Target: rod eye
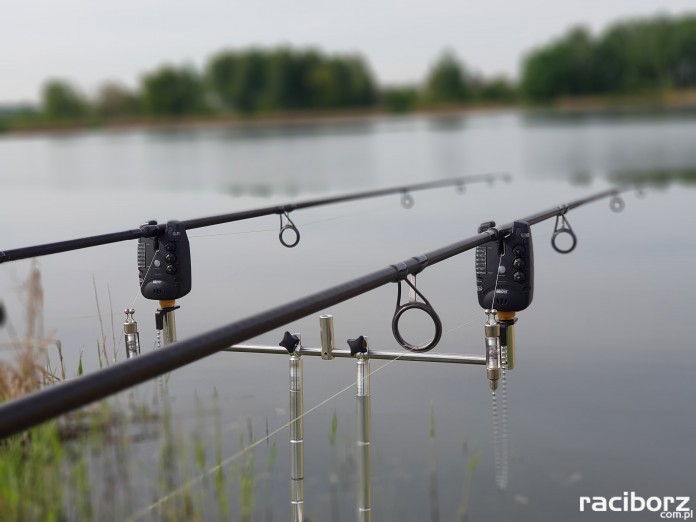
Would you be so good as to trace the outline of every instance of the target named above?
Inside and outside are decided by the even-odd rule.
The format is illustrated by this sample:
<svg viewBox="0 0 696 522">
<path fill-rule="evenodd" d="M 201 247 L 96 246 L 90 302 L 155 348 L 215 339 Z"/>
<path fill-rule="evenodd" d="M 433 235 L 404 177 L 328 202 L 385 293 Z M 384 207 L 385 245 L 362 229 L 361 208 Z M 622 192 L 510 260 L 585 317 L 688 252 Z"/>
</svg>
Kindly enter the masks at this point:
<svg viewBox="0 0 696 522">
<path fill-rule="evenodd" d="M 280 214 L 280 223 L 279 240 L 284 247 L 291 248 L 295 247 L 300 242 L 300 232 L 289 216 L 287 212 Z M 290 230 L 290 235 L 285 234 Z"/>
<path fill-rule="evenodd" d="M 618 213 L 624 210 L 625 206 L 625 203 L 623 199 L 617 195 L 616 195 L 609 201 L 610 208 L 613 212 Z"/>
<path fill-rule="evenodd" d="M 282 245 L 288 248 L 293 248 L 299 243 L 300 239 L 300 234 L 298 229 L 293 225 L 284 225 L 280 230 L 279 235 L 279 239 Z M 286 234 L 289 230 L 291 235 L 288 237 L 293 239 L 286 239 Z"/>
<path fill-rule="evenodd" d="M 577 244 L 577 238 L 575 234 L 572 229 L 568 228 L 559 228 L 553 232 L 551 239 L 551 244 L 553 249 L 557 252 L 562 254 L 566 254 L 572 252 L 575 248 Z M 564 234 L 569 235 L 572 241 L 569 247 L 563 248 L 557 244 L 557 240 L 559 236 Z"/>
<path fill-rule="evenodd" d="M 395 338 L 399 345 L 410 351 L 417 352 L 425 352 L 429 351 L 439 343 L 442 335 L 442 324 L 440 318 L 432 307 L 428 303 L 414 302 L 407 302 L 396 309 L 392 322 L 392 331 Z M 421 310 L 425 312 L 431 319 L 435 328 L 435 333 L 432 339 L 426 343 L 417 345 L 412 344 L 405 340 L 401 334 L 399 328 L 399 323 L 401 318 L 406 311 L 414 309 Z"/>
<path fill-rule="evenodd" d="M 440 341 L 442 334 L 442 324 L 438 315 L 427 299 L 416 287 L 416 275 L 409 275 L 405 280 L 406 284 L 410 287 L 409 298 L 407 302 L 401 305 L 401 281 L 397 282 L 398 286 L 395 312 L 392 321 L 392 332 L 398 344 L 409 351 L 418 352 L 427 352 L 436 346 Z M 424 311 L 431 319 L 435 328 L 435 332 L 433 338 L 426 343 L 418 345 L 412 344 L 405 340 L 400 331 L 399 324 L 401 318 L 406 311 L 414 309 Z M 417 301 L 418 296 L 423 301 Z"/>
<path fill-rule="evenodd" d="M 562 214 L 556 216 L 556 219 L 554 227 L 554 231 L 551 237 L 551 244 L 553 249 L 558 253 L 565 254 L 572 252 L 575 248 L 577 244 L 577 238 L 565 216 L 566 209 L 562 209 Z M 571 239 L 571 243 L 569 247 L 563 248 L 557 244 L 558 237 L 565 234 L 569 235 Z"/>
<path fill-rule="evenodd" d="M 402 207 L 406 209 L 409 209 L 413 207 L 415 202 L 413 196 L 412 196 L 408 193 L 404 193 L 402 194 L 401 203 Z"/>
</svg>

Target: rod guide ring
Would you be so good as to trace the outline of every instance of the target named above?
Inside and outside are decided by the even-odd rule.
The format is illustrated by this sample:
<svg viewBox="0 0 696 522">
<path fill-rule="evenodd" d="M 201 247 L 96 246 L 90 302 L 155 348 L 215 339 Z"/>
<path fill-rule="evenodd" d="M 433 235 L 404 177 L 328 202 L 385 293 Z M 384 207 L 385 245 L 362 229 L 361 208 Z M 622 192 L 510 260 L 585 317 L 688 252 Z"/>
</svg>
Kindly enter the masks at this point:
<svg viewBox="0 0 696 522">
<path fill-rule="evenodd" d="M 414 206 L 415 202 L 415 201 L 412 195 L 407 192 L 403 192 L 402 195 L 401 200 L 401 204 L 403 208 L 408 209 L 412 208 Z"/>
<path fill-rule="evenodd" d="M 624 210 L 625 206 L 625 202 L 618 194 L 613 196 L 609 203 L 610 208 L 613 212 L 618 213 Z"/>
<path fill-rule="evenodd" d="M 425 352 L 429 351 L 439 343 L 442 335 L 442 323 L 438 315 L 430 303 L 416 287 L 414 274 L 403 280 L 410 286 L 412 291 L 408 301 L 401 305 L 401 281 L 397 281 L 398 287 L 396 307 L 392 322 L 392 332 L 399 345 L 408 350 L 414 352 Z M 414 309 L 422 310 L 429 316 L 432 321 L 435 328 L 435 333 L 432 339 L 425 344 L 417 345 L 412 344 L 405 340 L 401 334 L 399 328 L 399 323 L 401 318 L 406 311 Z M 417 296 L 421 298 L 423 302 L 416 300 Z"/>
<path fill-rule="evenodd" d="M 409 302 L 397 308 L 393 317 L 392 324 L 392 332 L 399 345 L 408 350 L 414 352 L 425 352 L 429 351 L 439 343 L 442 335 L 442 324 L 440 318 L 432 307 L 428 304 L 420 302 Z M 432 320 L 435 327 L 435 334 L 431 340 L 424 344 L 416 345 L 410 343 L 404 339 L 399 330 L 399 323 L 401 318 L 405 312 L 414 309 L 421 310 L 428 314 Z"/>
<path fill-rule="evenodd" d="M 289 248 L 293 248 L 299 243 L 300 239 L 300 233 L 297 227 L 292 221 L 289 216 L 287 212 L 283 212 L 280 216 L 280 223 L 279 240 L 283 246 Z M 292 241 L 285 239 L 285 233 L 288 231 L 292 231 L 294 233 L 294 237 Z"/>
<path fill-rule="evenodd" d="M 577 242 L 577 238 L 569 223 L 565 217 L 565 213 L 567 212 L 567 207 L 561 209 L 561 214 L 557 215 L 553 233 L 550 240 L 553 249 L 557 252 L 563 254 L 567 254 L 571 252 L 576 248 Z M 570 246 L 567 248 L 563 248 L 558 245 L 557 240 L 559 236 L 565 234 L 570 236 L 572 241 Z"/>
</svg>

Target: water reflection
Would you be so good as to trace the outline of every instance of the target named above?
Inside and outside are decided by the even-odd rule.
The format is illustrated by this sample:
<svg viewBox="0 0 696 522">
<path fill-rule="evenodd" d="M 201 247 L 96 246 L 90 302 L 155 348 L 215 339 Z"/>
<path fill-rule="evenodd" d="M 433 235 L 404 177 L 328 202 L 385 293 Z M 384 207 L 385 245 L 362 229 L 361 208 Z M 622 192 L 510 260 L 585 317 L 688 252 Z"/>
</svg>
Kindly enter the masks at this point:
<svg viewBox="0 0 696 522">
<path fill-rule="evenodd" d="M 688 185 L 696 184 L 696 169 L 657 169 L 653 170 L 642 170 L 634 171 L 632 170 L 609 172 L 608 179 L 617 184 L 634 184 L 656 188 L 660 188 L 664 189 L 673 184 Z"/>
</svg>

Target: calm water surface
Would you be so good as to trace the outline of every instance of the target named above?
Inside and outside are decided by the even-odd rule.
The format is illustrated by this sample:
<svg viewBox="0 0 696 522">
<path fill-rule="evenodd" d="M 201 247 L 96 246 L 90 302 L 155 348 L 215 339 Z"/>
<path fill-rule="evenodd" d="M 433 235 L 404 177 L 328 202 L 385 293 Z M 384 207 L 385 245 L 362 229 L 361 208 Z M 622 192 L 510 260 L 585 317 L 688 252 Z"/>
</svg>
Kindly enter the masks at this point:
<svg viewBox="0 0 696 522">
<path fill-rule="evenodd" d="M 415 194 L 416 206 L 407 211 L 392 197 L 295 212 L 292 217 L 303 235 L 299 247 L 289 250 L 277 243 L 277 216 L 191 231 L 194 291 L 181 300 L 177 320 L 180 339 L 472 235 L 482 220 L 505 222 L 608 187 L 617 173 L 680 174 L 696 170 L 696 117 L 684 114 L 559 117 L 510 112 L 441 119 L 410 117 L 349 124 L 255 129 L 90 133 L 51 137 L 5 137 L 0 140 L 0 218 L 2 249 L 133 228 L 148 220 L 186 219 L 334 193 L 485 172 L 510 172 L 514 184 L 471 185 L 462 196 L 451 188 Z M 579 238 L 573 254 L 559 255 L 549 247 L 552 221 L 534 227 L 536 278 L 534 304 L 518 316 L 518 366 L 510 375 L 510 481 L 506 492 L 495 489 L 490 393 L 481 367 L 373 362 L 373 492 L 375 520 L 448 520 L 454 520 L 468 487 L 467 466 L 480 455 L 470 483 L 469 520 L 589 520 L 578 508 L 579 495 L 615 496 L 631 490 L 642 496 L 694 495 L 696 366 L 692 308 L 696 247 L 690 233 L 696 223 L 696 189 L 676 182 L 647 192 L 645 200 L 627 193 L 625 212 L 615 215 L 604 201 L 569 212 L 568 218 Z M 223 458 L 234 455 L 250 421 L 255 439 L 287 423 L 287 358 L 220 353 L 170 375 L 166 386 L 176 425 L 186 434 L 193 430 L 209 442 L 208 463 L 214 465 L 214 425 L 219 419 L 224 437 Z M 98 368 L 95 345 L 100 335 L 93 285 L 94 279 L 110 339 L 109 292 L 118 342 L 123 309 L 134 303 L 144 351 L 154 349 L 154 304 L 138 296 L 134 242 L 41 258 L 46 329 L 62 340 L 69 375 L 82 354 L 87 371 Z M 348 389 L 305 417 L 307 514 L 314 520 L 353 520 L 355 487 L 354 389 Z M 483 315 L 475 295 L 472 251 L 425 270 L 418 285 L 440 314 L 446 331 L 436 353 L 483 353 Z M 338 348 L 349 338 L 367 334 L 374 349 L 398 349 L 389 331 L 397 289 L 392 284 L 326 311 L 334 315 Z M 264 442 L 255 452 L 260 477 L 253 520 L 286 520 L 289 513 L 289 432 L 273 435 L 279 457 L 270 476 L 263 475 L 270 449 Z M 305 360 L 305 410 L 319 404 L 354 382 L 354 364 L 346 360 Z M 20 288 L 30 261 L 0 265 L 0 293 L 16 331 L 24 330 Z M 157 466 L 158 444 L 151 442 L 137 446 L 144 505 L 155 496 L 147 481 Z M 304 345 L 319 345 L 318 318 L 309 317 L 255 340 L 276 345 L 285 329 L 302 333 Z M 415 317 L 409 331 L 414 336 L 428 336 L 428 326 Z M 331 447 L 328 435 L 334 413 L 339 423 L 336 443 Z M 658 520 L 658 513 L 637 513 L 626 520 Z M 592 520 L 619 520 L 620 515 L 593 513 Z M 435 441 L 429 437 L 431 408 L 435 419 Z M 157 386 L 138 391 L 149 401 Z M 214 413 L 214 394 L 218 394 L 221 414 Z M 337 489 L 332 490 L 330 474 L 338 475 Z"/>
</svg>

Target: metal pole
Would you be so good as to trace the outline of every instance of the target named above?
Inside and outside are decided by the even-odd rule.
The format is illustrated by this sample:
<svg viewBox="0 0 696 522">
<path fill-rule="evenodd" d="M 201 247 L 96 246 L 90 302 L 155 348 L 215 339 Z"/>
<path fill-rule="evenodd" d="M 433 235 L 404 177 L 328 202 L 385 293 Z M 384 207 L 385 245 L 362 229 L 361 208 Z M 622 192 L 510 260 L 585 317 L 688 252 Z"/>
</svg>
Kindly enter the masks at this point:
<svg viewBox="0 0 696 522">
<path fill-rule="evenodd" d="M 176 332 L 175 309 L 177 309 L 175 300 L 160 300 L 159 303 L 160 307 L 158 310 L 158 315 L 162 322 L 161 325 L 163 333 L 163 343 L 165 346 L 176 342 L 177 340 Z"/>
<path fill-rule="evenodd" d="M 374 351 L 370 350 L 370 358 L 372 359 L 419 362 L 430 362 L 439 363 L 485 365 L 487 360 L 484 356 L 459 354 L 438 354 L 430 353 Z M 239 344 L 222 349 L 226 352 L 246 353 L 269 354 L 286 354 L 287 350 L 279 347 L 263 345 Z M 322 356 L 324 353 L 322 348 L 300 347 L 294 352 L 304 356 Z M 354 358 L 350 351 L 345 350 L 333 350 L 331 353 L 334 358 Z"/>
<path fill-rule="evenodd" d="M 357 361 L 357 390 L 356 394 L 357 410 L 357 435 L 358 465 L 357 512 L 357 522 L 371 522 L 372 518 L 371 507 L 371 418 L 370 395 L 370 367 L 368 353 L 356 355 Z"/>
<path fill-rule="evenodd" d="M 177 338 L 176 333 L 176 328 L 175 313 L 173 309 L 164 313 L 163 318 L 163 332 L 164 344 L 165 346 L 176 342 Z"/>
<path fill-rule="evenodd" d="M 304 522 L 304 457 L 303 424 L 303 387 L 302 360 L 300 355 L 292 353 L 289 360 L 290 394 L 290 414 L 291 454 L 291 498 L 292 522 Z"/>
</svg>

